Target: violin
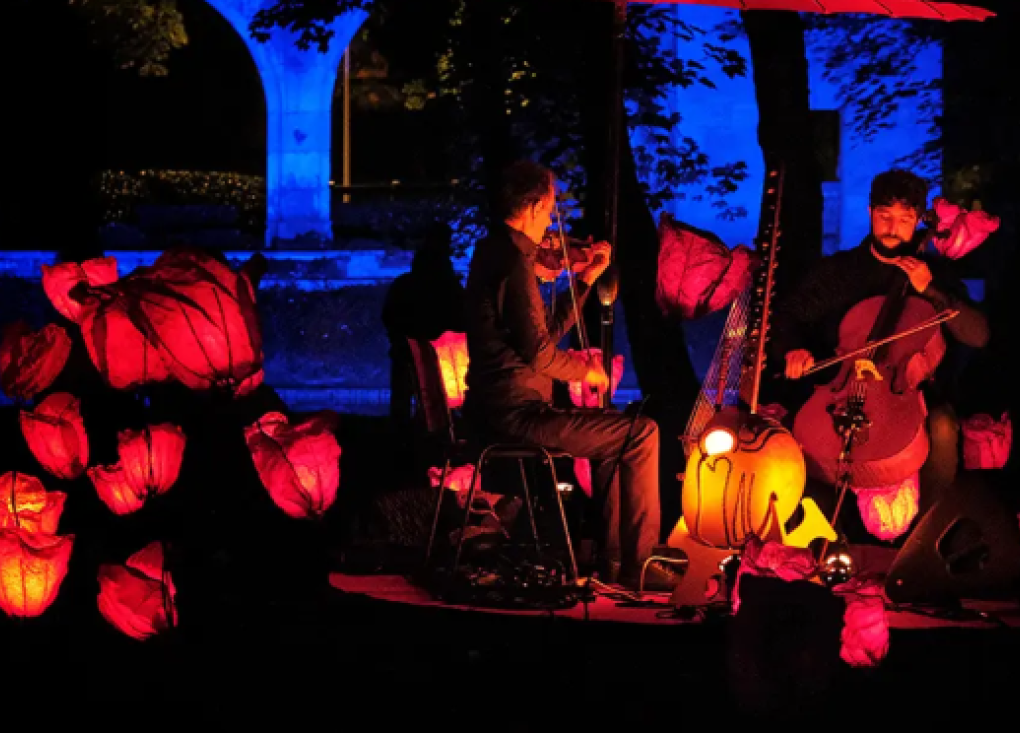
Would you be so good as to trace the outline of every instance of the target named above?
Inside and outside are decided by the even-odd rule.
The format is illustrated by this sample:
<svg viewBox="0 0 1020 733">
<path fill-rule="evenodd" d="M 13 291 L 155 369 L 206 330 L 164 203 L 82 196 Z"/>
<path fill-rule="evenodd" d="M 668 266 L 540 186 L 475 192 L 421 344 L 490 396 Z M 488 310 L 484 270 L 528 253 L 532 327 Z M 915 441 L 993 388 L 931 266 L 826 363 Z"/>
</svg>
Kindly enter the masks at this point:
<svg viewBox="0 0 1020 733">
<path fill-rule="evenodd" d="M 554 282 L 563 271 L 567 269 L 563 248 L 559 236 L 552 234 L 547 234 L 539 244 L 535 253 L 536 273 L 542 282 Z M 564 237 L 569 261 L 570 271 L 574 273 L 582 272 L 593 263 L 596 257 L 593 252 L 594 242 L 570 237 Z"/>
</svg>

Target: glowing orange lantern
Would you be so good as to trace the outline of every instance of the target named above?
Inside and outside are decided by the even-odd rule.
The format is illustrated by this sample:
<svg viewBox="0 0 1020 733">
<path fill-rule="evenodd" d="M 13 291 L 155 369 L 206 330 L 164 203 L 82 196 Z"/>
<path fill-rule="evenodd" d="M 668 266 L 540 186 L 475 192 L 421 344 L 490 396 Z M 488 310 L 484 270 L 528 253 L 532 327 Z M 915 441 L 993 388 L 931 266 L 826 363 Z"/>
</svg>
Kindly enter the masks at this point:
<svg viewBox="0 0 1020 733">
<path fill-rule="evenodd" d="M 32 533 L 56 534 L 66 499 L 66 494 L 61 492 L 47 492 L 39 479 L 17 472 L 9 472 L 0 476 L 0 528 L 11 529 L 20 528 Z"/>
<path fill-rule="evenodd" d="M 41 615 L 54 601 L 67 571 L 68 562 L 73 546 L 74 537 L 30 532 L 24 529 L 2 529 L 0 533 L 0 606 L 9 616 L 32 617 Z"/>
<path fill-rule="evenodd" d="M 963 436 L 962 449 L 964 465 L 968 470 L 983 469 L 998 469 L 1003 467 L 1007 462 L 1011 448 L 1012 434 L 1012 424 L 1008 413 L 1003 413 L 999 421 L 986 414 L 977 414 L 962 420 L 961 427 Z"/>
<path fill-rule="evenodd" d="M 570 381 L 568 385 L 570 397 L 575 407 L 596 408 L 601 406 L 600 397 L 587 383 Z M 612 366 L 611 387 L 611 395 L 614 395 L 623 375 L 624 367 L 624 358 L 622 354 L 614 355 Z M 586 362 L 592 358 L 601 358 L 601 348 L 588 348 L 586 357 L 584 351 L 572 350 L 567 351 L 575 358 Z"/>
<path fill-rule="evenodd" d="M 320 517 L 335 501 L 339 484 L 341 449 L 334 434 L 336 414 L 326 411 L 295 425 L 290 425 L 287 417 L 277 412 L 268 413 L 255 423 L 245 428 L 245 438 L 260 478 L 275 503 L 289 516 L 296 518 Z"/>
<path fill-rule="evenodd" d="M 118 434 L 118 449 L 124 480 L 136 496 L 143 497 L 165 493 L 176 481 L 179 475 L 186 439 L 181 428 L 171 424 L 162 424 L 147 427 L 140 431 L 126 430 Z"/>
<path fill-rule="evenodd" d="M 144 640 L 176 625 L 177 615 L 175 600 L 176 590 L 169 572 L 165 570 L 161 542 L 153 542 L 129 558 L 125 565 L 104 564 L 99 567 L 98 579 L 100 588 L 97 601 L 99 611 L 108 622 L 126 635 L 138 640 Z"/>
<path fill-rule="evenodd" d="M 87 474 L 94 485 L 101 500 L 117 515 L 125 515 L 138 510 L 142 507 L 147 495 L 136 493 L 128 483 L 122 465 L 119 463 L 113 466 L 99 466 L 88 469 Z"/>
<path fill-rule="evenodd" d="M 918 477 L 916 473 L 900 483 L 888 486 L 863 488 L 853 488 L 857 496 L 859 510 L 866 529 L 877 538 L 884 540 L 896 539 L 906 531 L 917 514 L 919 505 Z"/>
<path fill-rule="evenodd" d="M 107 285 L 116 281 L 118 277 L 117 262 L 114 256 L 87 260 L 81 263 L 63 263 L 52 266 L 42 265 L 42 286 L 47 296 L 58 312 L 74 323 L 80 323 L 83 309 L 81 303 L 69 297 L 70 290 L 80 283 L 96 286 Z"/>
<path fill-rule="evenodd" d="M 51 323 L 35 333 L 23 320 L 7 326 L 0 341 L 0 386 L 9 397 L 19 399 L 30 399 L 50 386 L 65 366 L 71 349 L 71 341 L 64 329 Z"/>
<path fill-rule="evenodd" d="M 437 339 L 431 342 L 436 352 L 438 358 L 444 390 L 449 408 L 459 408 L 463 403 L 466 390 L 466 376 L 469 360 L 465 333 L 449 331 L 443 334 Z"/>
<path fill-rule="evenodd" d="M 80 409 L 80 401 L 69 393 L 54 393 L 45 398 L 34 411 L 21 411 L 20 416 L 20 425 L 27 444 L 35 457 L 47 471 L 62 479 L 75 479 L 83 475 L 89 459 L 89 444 Z"/>
</svg>

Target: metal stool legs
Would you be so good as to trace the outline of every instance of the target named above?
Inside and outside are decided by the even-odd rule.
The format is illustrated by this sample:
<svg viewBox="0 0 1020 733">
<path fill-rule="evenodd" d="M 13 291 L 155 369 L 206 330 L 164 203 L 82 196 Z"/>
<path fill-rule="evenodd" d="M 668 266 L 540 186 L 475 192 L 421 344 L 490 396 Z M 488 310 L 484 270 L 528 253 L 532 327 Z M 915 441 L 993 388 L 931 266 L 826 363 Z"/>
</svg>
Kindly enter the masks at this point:
<svg viewBox="0 0 1020 733">
<path fill-rule="evenodd" d="M 552 485 L 569 558 L 570 570 L 576 580 L 579 575 L 573 544 L 565 511 L 560 494 L 558 478 L 552 456 L 548 451 L 540 447 L 494 444 L 483 450 L 476 464 L 466 499 L 460 533 L 458 539 L 451 571 L 451 577 L 459 569 L 465 535 L 470 517 L 473 499 L 479 483 L 482 468 L 488 461 L 498 458 L 517 458 L 525 504 L 537 552 L 541 550 L 541 545 L 534 513 L 530 486 L 524 464 L 525 459 L 540 458 L 549 468 Z M 444 493 L 445 479 L 450 467 L 450 460 L 446 459 L 440 482 L 440 489 L 435 508 L 425 560 L 426 569 L 430 561 L 439 520 Z"/>
</svg>

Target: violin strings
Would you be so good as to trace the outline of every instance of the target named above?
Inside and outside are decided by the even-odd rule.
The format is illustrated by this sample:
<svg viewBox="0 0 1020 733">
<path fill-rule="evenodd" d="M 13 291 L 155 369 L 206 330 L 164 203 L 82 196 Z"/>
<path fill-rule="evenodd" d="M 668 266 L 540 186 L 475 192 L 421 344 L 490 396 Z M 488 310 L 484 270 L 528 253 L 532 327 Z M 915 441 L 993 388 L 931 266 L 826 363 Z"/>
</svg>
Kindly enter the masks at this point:
<svg viewBox="0 0 1020 733">
<path fill-rule="evenodd" d="M 557 232 L 561 246 L 571 299 L 581 349 L 586 354 L 588 353 L 589 343 L 584 322 L 581 315 L 577 299 L 575 283 L 572 272 L 568 250 L 565 237 L 558 199 L 554 198 L 554 212 L 557 224 Z"/>
</svg>

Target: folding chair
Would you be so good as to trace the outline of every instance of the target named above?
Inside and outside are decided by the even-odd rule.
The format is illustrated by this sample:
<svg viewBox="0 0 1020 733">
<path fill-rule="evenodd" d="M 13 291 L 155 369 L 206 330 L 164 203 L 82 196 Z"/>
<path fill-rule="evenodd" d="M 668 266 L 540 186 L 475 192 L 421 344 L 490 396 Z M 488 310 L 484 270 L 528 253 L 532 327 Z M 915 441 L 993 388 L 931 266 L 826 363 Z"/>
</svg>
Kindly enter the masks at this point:
<svg viewBox="0 0 1020 733">
<path fill-rule="evenodd" d="M 492 443 L 481 445 L 458 437 L 443 385 L 438 357 L 429 341 L 408 338 L 413 364 L 418 407 L 426 432 L 441 443 L 444 463 L 424 563 L 425 570 L 430 566 L 445 490 L 445 481 L 453 463 L 473 463 L 474 468 L 450 573 L 453 578 L 459 568 L 465 535 L 470 517 L 473 499 L 484 465 L 495 460 L 517 460 L 524 497 L 536 550 L 542 551 L 526 468 L 526 461 L 538 460 L 548 468 L 569 559 L 570 570 L 575 580 L 580 578 L 569 528 L 560 492 L 554 459 L 572 458 L 571 454 L 535 445 L 520 443 Z"/>
</svg>

